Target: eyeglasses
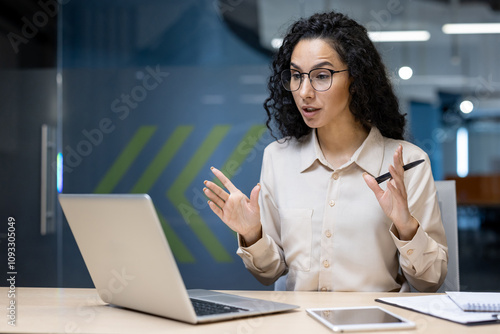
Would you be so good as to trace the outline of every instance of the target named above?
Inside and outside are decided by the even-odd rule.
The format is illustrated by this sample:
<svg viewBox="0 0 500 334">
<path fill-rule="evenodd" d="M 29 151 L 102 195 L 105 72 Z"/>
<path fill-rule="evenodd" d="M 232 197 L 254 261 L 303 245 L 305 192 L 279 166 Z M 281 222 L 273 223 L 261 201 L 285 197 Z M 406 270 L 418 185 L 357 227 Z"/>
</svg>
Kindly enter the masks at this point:
<svg viewBox="0 0 500 334">
<path fill-rule="evenodd" d="M 303 75 L 308 75 L 311 85 L 316 91 L 326 91 L 331 87 L 333 74 L 346 71 L 348 69 L 337 71 L 334 70 L 323 68 L 312 69 L 309 73 L 302 73 L 296 70 L 290 70 L 290 69 L 282 71 L 281 76 L 281 81 L 284 88 L 288 91 L 292 92 L 297 91 L 300 87 L 303 81 Z"/>
</svg>

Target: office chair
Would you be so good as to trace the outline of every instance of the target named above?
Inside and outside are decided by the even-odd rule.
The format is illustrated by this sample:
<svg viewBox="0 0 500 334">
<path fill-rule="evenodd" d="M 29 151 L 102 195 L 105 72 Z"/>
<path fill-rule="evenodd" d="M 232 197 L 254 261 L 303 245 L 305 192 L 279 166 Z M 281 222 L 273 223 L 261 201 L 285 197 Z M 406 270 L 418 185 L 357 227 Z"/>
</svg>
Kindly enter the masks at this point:
<svg viewBox="0 0 500 334">
<path fill-rule="evenodd" d="M 448 273 L 444 282 L 437 292 L 454 291 L 460 291 L 459 270 L 459 261 L 458 238 L 457 215 L 456 189 L 454 180 L 448 180 L 446 181 L 435 181 L 437 192 L 438 200 L 441 212 L 442 220 L 446 235 L 448 247 Z"/>
<path fill-rule="evenodd" d="M 448 271 L 445 280 L 441 286 L 437 291 L 437 293 L 443 293 L 446 291 L 460 291 L 459 274 L 459 262 L 458 239 L 456 190 L 455 180 L 447 180 L 445 181 L 435 181 L 436 190 L 441 213 L 441 216 L 446 236 L 448 248 Z M 418 292 L 414 287 L 410 285 L 411 292 Z"/>
</svg>

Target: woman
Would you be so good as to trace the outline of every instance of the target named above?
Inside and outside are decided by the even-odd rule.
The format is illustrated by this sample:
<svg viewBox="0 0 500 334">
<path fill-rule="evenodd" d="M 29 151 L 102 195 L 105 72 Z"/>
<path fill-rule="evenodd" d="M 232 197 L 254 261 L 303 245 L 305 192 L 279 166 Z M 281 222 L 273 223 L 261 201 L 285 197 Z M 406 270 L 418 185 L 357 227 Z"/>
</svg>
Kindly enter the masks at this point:
<svg viewBox="0 0 500 334">
<path fill-rule="evenodd" d="M 366 29 L 344 15 L 332 12 L 302 19 L 293 24 L 275 57 L 268 86 L 270 94 L 264 105 L 268 115 L 267 127 L 272 130 L 274 125 L 284 138 L 271 144 L 265 149 L 260 181 L 246 198 L 218 169 L 211 169 L 229 192 L 208 181 L 204 190 L 214 213 L 240 236 L 238 253 L 251 273 L 264 284 L 272 284 L 284 274 L 286 290 L 347 291 L 409 291 L 408 282 L 419 291 L 436 291 L 443 282 L 447 272 L 447 247 L 428 156 L 419 148 L 403 139 L 405 121 L 378 53 L 367 35 Z M 380 185 L 373 178 L 389 171 L 393 179 Z M 423 164 L 405 172 L 402 165 L 420 159 L 426 159 Z"/>
</svg>

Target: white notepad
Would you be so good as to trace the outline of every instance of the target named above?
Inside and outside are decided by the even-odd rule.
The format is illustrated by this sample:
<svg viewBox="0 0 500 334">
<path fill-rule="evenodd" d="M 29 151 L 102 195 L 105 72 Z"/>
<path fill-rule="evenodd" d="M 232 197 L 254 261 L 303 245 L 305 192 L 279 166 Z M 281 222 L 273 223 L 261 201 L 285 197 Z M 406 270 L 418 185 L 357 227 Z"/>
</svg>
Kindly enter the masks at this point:
<svg viewBox="0 0 500 334">
<path fill-rule="evenodd" d="M 436 294 L 432 295 L 403 297 L 389 297 L 376 299 L 376 301 L 392 305 L 419 312 L 443 319 L 466 325 L 474 325 L 499 322 L 498 313 L 492 312 L 465 312 L 458 306 L 457 306 L 447 295 Z"/>
<path fill-rule="evenodd" d="M 500 312 L 500 293 L 486 292 L 445 292 L 463 311 L 482 312 Z"/>
</svg>

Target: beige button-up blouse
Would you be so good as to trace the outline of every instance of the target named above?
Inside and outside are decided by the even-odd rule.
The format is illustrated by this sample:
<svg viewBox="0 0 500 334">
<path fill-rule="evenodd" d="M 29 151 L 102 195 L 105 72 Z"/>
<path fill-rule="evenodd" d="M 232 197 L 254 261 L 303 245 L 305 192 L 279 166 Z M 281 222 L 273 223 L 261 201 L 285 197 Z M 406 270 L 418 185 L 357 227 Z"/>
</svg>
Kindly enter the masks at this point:
<svg viewBox="0 0 500 334">
<path fill-rule="evenodd" d="M 408 290 L 408 282 L 419 291 L 436 291 L 444 280 L 447 272 L 447 245 L 428 155 L 422 150 L 409 142 L 384 138 L 377 128 L 372 128 L 367 138 L 346 164 L 334 170 L 326 160 L 320 148 L 314 131 L 299 142 L 295 139 L 273 142 L 265 149 L 261 174 L 260 206 L 263 237 L 250 247 L 243 247 L 240 239 L 237 253 L 242 258 L 247 269 L 263 284 L 273 284 L 281 275 L 286 275 L 286 290 L 343 291 L 393 291 Z M 362 176 L 365 171 L 374 176 L 378 176 L 388 171 L 388 166 L 393 163 L 393 155 L 400 142 L 403 146 L 404 164 L 423 158 L 424 163 L 404 173 L 410 212 L 420 224 L 416 234 L 411 241 L 399 240 L 396 228 L 382 210 L 372 191 L 367 186 Z"/>
</svg>

